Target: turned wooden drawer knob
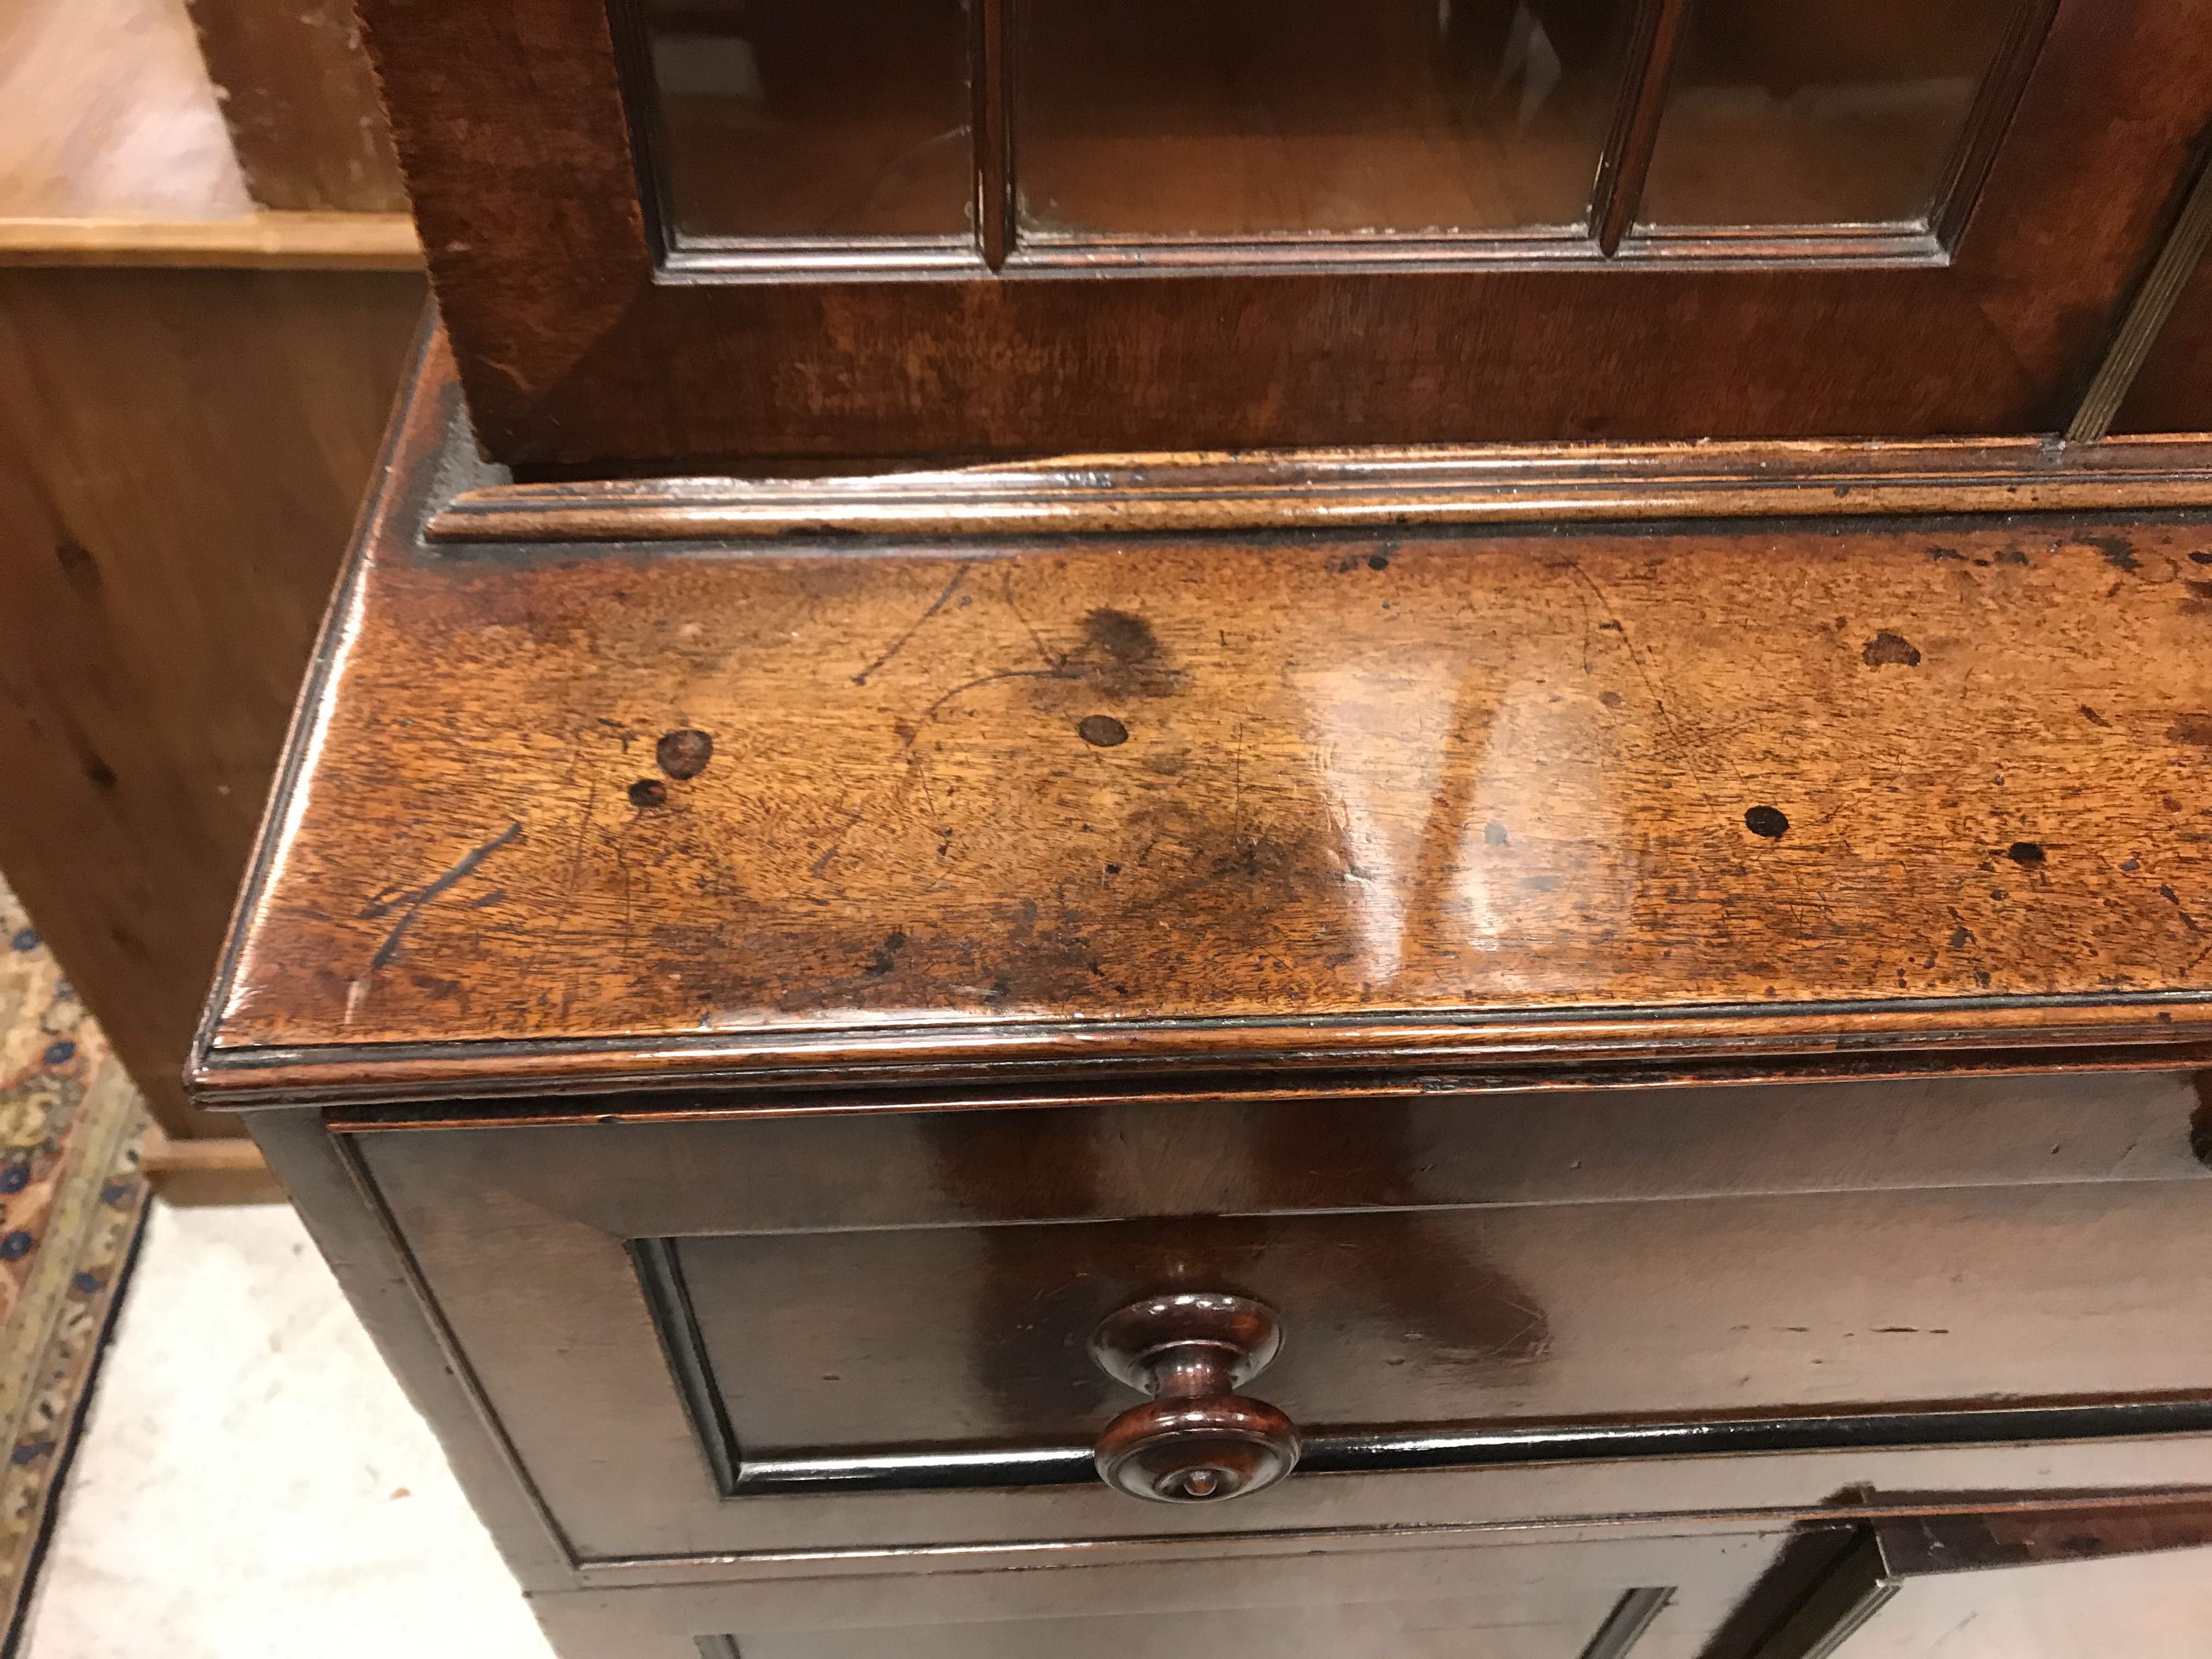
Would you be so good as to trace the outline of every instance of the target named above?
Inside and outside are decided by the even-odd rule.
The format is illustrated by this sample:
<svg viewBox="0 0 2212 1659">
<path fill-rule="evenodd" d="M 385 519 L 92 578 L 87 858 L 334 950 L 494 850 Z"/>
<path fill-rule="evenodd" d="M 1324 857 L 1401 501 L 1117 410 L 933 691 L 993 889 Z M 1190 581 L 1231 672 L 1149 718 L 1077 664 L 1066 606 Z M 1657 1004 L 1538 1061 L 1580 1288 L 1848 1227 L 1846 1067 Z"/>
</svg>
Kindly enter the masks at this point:
<svg viewBox="0 0 2212 1659">
<path fill-rule="evenodd" d="M 1198 1292 L 1148 1297 L 1111 1314 L 1094 1334 L 1091 1351 L 1103 1370 L 1152 1398 L 1110 1423 L 1097 1446 L 1097 1468 L 1108 1484 L 1133 1496 L 1164 1502 L 1209 1502 L 1235 1498 L 1271 1485 L 1291 1471 L 1300 1453 L 1297 1431 L 1287 1417 L 1272 1405 L 1238 1395 L 1236 1389 L 1266 1368 L 1280 1349 L 1281 1337 L 1274 1311 L 1259 1302 L 1234 1295 Z"/>
</svg>

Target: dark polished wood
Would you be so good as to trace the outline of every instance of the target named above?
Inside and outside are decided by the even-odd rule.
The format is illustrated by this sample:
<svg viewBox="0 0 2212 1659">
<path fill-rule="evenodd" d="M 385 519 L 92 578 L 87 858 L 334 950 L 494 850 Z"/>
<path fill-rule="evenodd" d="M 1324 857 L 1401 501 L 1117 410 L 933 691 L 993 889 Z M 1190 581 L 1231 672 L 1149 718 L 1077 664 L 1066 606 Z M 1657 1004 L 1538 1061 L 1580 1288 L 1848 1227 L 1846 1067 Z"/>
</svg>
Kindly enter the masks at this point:
<svg viewBox="0 0 2212 1659">
<path fill-rule="evenodd" d="M 2113 339 L 2069 422 L 2067 435 L 2071 441 L 2094 441 L 2106 436 L 2154 351 L 2160 350 L 2166 325 L 2212 249 L 2212 166 L 2198 173 L 2114 334 Z"/>
<path fill-rule="evenodd" d="M 2212 501 L 2212 444 L 2156 435 L 2081 445 L 2040 439 L 1920 441 L 1534 445 L 1240 454 L 1082 456 L 1024 465 L 758 479 L 725 477 L 487 484 L 438 501 L 426 526 L 428 540 L 455 542 L 620 542 L 837 535 L 1000 537 L 1062 533 L 1381 529 L 1768 518 L 1857 518 L 1993 512 L 2103 512 L 2201 507 Z"/>
<path fill-rule="evenodd" d="M 2212 1550 L 2212 1505 L 2171 1501 L 2123 1510 L 2051 1507 L 1887 1519 L 1846 1529 L 1815 1526 L 1800 1535 L 1801 1546 L 1826 1538 L 1848 1540 L 1772 1627 L 1747 1645 L 1734 1630 L 1723 1628 L 1701 1659 L 1825 1659 L 1851 1644 L 1906 1659 L 1936 1659 L 1982 1613 L 2021 1588 L 1997 1569 L 2109 1560 L 2179 1549 Z M 1785 1582 L 1795 1576 L 1796 1547 L 1784 1547 L 1768 1577 Z M 1764 1582 L 1748 1595 L 1738 1614 L 1765 1601 Z M 1962 1586 L 1954 1575 L 1989 1574 L 1978 1583 Z M 1916 1594 L 1923 1586 L 1940 1591 L 1934 1597 Z"/>
<path fill-rule="evenodd" d="M 1601 249 L 1607 255 L 1615 254 L 1637 217 L 1674 68 L 1676 54 L 1691 0 L 1637 0 L 1635 42 L 1630 58 L 1639 71 L 1632 88 L 1621 102 L 1619 120 L 1595 194 L 1592 216 Z"/>
<path fill-rule="evenodd" d="M 258 204 L 280 210 L 388 214 L 406 212 L 408 203 L 351 0 L 299 0 L 279 5 L 265 0 L 187 0 L 193 22 L 247 186 Z"/>
<path fill-rule="evenodd" d="M 2207 1431 L 2185 1405 L 2212 1364 L 2198 1261 L 2207 1172 L 2191 1147 L 2197 1095 L 2184 1078 L 2113 1077 L 1425 1097 L 1397 1109 L 1323 1097 L 1268 1107 L 1196 1103 L 937 1114 L 896 1109 L 789 1120 L 729 1100 L 711 1115 L 545 1127 L 517 1115 L 471 1129 L 381 1123 L 344 1137 L 367 1187 L 405 1238 L 457 1350 L 580 1555 L 599 1558 L 995 1537 L 1489 1521 L 1670 1510 L 1820 1506 L 1858 1480 L 1902 1491 L 2027 1486 L 2056 1492 L 2202 1479 L 2178 1442 L 2130 1437 Z M 1093 1366 L 1087 1346 L 1109 1315 L 1145 1295 L 1225 1290 L 1265 1302 L 1280 1316 L 1283 1348 L 1255 1389 L 1299 1425 L 1307 1472 L 1231 1505 L 1140 1506 L 1096 1484 L 1093 1442 L 1130 1398 Z M 643 1274 L 624 1241 L 665 1239 L 674 1270 Z"/>
<path fill-rule="evenodd" d="M 1611 260 L 1593 237 L 1354 242 L 1331 253 L 1267 240 L 1154 250 L 1014 247 L 994 275 L 981 252 L 887 264 L 883 252 L 706 258 L 659 269 L 631 145 L 614 37 L 602 0 L 376 0 L 363 8 L 479 434 L 499 459 L 533 466 L 629 462 L 670 471 L 696 458 L 1008 456 L 1073 452 L 1485 441 L 2033 433 L 2059 428 L 2130 295 L 2212 107 L 2212 17 L 2203 0 L 2061 0 L 1961 228 L 1820 227 L 1716 241 L 1629 236 Z"/>
<path fill-rule="evenodd" d="M 1091 1336 L 1091 1351 L 1103 1370 L 1149 1397 L 1109 1424 L 1095 1449 L 1096 1469 L 1109 1486 L 1150 1501 L 1217 1503 L 1264 1490 L 1291 1472 L 1299 1454 L 1299 1438 L 1291 1420 L 1274 1407 L 1234 1392 L 1266 1369 L 1280 1350 L 1282 1337 L 1277 1316 L 1265 1304 L 1232 1294 L 1186 1290 L 1141 1298 L 1108 1315 Z"/>
<path fill-rule="evenodd" d="M 457 556 L 420 540 L 438 478 L 473 477 L 445 372 L 434 366 L 341 604 L 198 1072 L 210 1103 L 748 1079 L 765 1085 L 1152 1070 L 1701 1063 L 1820 1052 L 1912 1071 L 1936 1050 L 2147 1048 L 2207 1040 L 2206 859 L 2194 784 L 2212 737 L 2200 639 L 2210 542 L 2187 515 L 1536 535 L 1416 534 L 945 547 L 790 540 L 763 555 L 583 556 L 509 544 Z M 664 764 L 662 740 L 696 731 L 703 766 Z"/>
<path fill-rule="evenodd" d="M 2183 286 L 2172 308 L 2115 417 L 2114 430 L 2124 433 L 2212 432 L 2212 258 L 2202 258 Z"/>
</svg>

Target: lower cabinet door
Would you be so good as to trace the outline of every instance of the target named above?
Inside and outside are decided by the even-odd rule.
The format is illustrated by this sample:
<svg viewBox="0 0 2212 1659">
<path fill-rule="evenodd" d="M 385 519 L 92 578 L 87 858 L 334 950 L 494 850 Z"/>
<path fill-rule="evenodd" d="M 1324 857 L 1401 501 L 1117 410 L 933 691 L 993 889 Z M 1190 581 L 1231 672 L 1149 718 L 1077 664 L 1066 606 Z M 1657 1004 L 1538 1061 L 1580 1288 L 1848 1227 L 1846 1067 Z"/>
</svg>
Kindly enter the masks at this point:
<svg viewBox="0 0 2212 1659">
<path fill-rule="evenodd" d="M 2212 1503 L 2151 1495 L 2028 1505 L 1990 1494 L 1866 1494 L 1870 1518 L 1853 1522 L 1830 1515 L 1754 1529 L 1737 1522 L 1621 1522 L 1601 1526 L 1484 1529 L 1446 1543 L 1433 1535 L 1388 1544 L 1253 1538 L 1119 1547 L 1033 1553 L 1021 1567 L 948 1567 L 909 1557 L 903 1571 L 823 1560 L 770 1569 L 752 1582 L 656 1586 L 544 1596 L 536 1604 L 563 1659 L 1181 1659 L 1221 1651 L 1261 1659 L 2203 1659 L 2212 1613 Z"/>
<path fill-rule="evenodd" d="M 1194 1653 L 1246 1653 L 1289 1659 L 1584 1659 L 1645 1651 L 1639 1639 L 1664 1602 L 1666 1590 L 1632 1591 L 1611 1605 L 1595 1594 L 1534 1598 L 1513 1603 L 1480 1597 L 1445 1597 L 1412 1602 L 1164 1613 L 1144 1613 L 913 1629 L 793 1632 L 720 1639 L 720 1655 L 734 1659 L 1187 1659 Z"/>
<path fill-rule="evenodd" d="M 1030 1551 L 1023 1565 L 977 1570 L 908 1557 L 903 1571 L 820 1562 L 742 1583 L 672 1585 L 543 1597 L 536 1604 L 564 1659 L 1181 1659 L 1212 1652 L 1277 1659 L 1694 1659 L 1799 1540 L 1786 1525 L 1613 1523 L 1597 1526 L 1498 1529 L 1397 1541 L 1261 1538 Z"/>
</svg>

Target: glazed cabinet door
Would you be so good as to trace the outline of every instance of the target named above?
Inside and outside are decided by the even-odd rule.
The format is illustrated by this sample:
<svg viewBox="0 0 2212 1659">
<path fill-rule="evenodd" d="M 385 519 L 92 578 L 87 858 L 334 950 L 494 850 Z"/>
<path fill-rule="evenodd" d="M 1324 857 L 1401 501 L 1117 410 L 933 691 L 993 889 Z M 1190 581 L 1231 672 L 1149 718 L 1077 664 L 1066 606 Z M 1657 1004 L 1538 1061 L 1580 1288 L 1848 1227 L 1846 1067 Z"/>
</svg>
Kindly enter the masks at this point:
<svg viewBox="0 0 2212 1659">
<path fill-rule="evenodd" d="M 495 458 L 521 465 L 624 461 L 665 469 L 795 459 L 1523 440 L 2010 434 L 2063 426 L 2189 179 L 2194 140 L 2212 118 L 2212 0 L 369 0 L 362 6 L 475 419 Z"/>
</svg>

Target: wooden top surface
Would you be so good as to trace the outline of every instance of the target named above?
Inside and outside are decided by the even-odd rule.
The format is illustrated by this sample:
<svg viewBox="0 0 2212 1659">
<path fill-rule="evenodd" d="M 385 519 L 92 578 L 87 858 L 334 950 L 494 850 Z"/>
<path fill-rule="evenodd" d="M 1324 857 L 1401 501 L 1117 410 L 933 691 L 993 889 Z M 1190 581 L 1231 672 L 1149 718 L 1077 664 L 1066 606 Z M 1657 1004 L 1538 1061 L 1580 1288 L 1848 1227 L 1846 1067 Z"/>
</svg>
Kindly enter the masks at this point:
<svg viewBox="0 0 2212 1659">
<path fill-rule="evenodd" d="M 2028 518 L 1970 523 L 1250 538 L 438 549 L 420 541 L 421 497 L 397 489 L 355 584 L 217 1000 L 200 1084 L 211 1095 L 322 1089 L 371 1094 L 695 1076 L 970 1075 L 1025 1065 L 1437 1064 L 1479 1059 L 2205 1040 L 2212 951 L 2212 526 Z M 418 404 L 397 476 L 426 476 L 437 421 Z"/>
</svg>

